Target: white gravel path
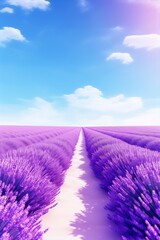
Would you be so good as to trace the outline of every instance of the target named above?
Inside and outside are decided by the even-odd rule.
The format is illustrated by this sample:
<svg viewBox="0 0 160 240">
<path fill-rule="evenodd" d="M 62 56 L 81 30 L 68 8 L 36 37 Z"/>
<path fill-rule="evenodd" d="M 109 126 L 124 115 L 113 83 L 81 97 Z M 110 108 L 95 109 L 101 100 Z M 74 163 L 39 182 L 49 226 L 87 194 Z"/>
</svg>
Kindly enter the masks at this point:
<svg viewBox="0 0 160 240">
<path fill-rule="evenodd" d="M 67 172 L 65 180 L 60 192 L 56 199 L 57 206 L 50 210 L 43 218 L 42 224 L 44 229 L 49 228 L 48 232 L 44 235 L 43 239 L 46 240 L 116 240 L 116 237 L 112 235 L 107 227 L 106 211 L 104 209 L 106 202 L 106 194 L 100 189 L 99 184 L 99 180 L 95 178 L 95 177 L 89 165 L 89 160 L 88 160 L 84 146 L 84 140 L 82 132 L 81 132 L 75 151 L 72 161 L 72 165 Z"/>
</svg>

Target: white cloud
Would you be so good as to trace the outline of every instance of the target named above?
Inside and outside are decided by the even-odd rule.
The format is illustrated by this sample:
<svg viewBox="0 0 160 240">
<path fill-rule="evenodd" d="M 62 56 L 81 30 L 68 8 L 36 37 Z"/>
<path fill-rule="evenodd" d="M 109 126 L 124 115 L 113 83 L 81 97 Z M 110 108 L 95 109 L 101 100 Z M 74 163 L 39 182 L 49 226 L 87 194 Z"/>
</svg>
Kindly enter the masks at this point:
<svg viewBox="0 0 160 240">
<path fill-rule="evenodd" d="M 121 32 L 125 29 L 124 28 L 120 26 L 116 26 L 110 29 L 113 31 L 117 32 Z"/>
<path fill-rule="evenodd" d="M 145 49 L 150 50 L 158 48 L 160 48 L 160 34 L 148 34 L 146 35 L 134 35 L 126 36 L 123 41 L 123 44 L 128 47 L 131 47 L 137 49 Z"/>
<path fill-rule="evenodd" d="M 0 8 L 0 13 L 6 13 L 13 14 L 14 13 L 14 9 L 9 7 L 5 7 L 1 9 Z"/>
<path fill-rule="evenodd" d="M 158 106 L 157 108 L 151 107 L 146 110 L 142 109 L 142 99 L 137 97 L 133 97 L 127 98 L 123 95 L 119 95 L 114 97 L 109 98 L 105 98 L 100 90 L 91 86 L 85 86 L 84 88 L 80 88 L 76 89 L 74 93 L 64 96 L 65 102 L 63 102 L 63 107 L 59 108 L 54 102 L 46 100 L 40 97 L 36 97 L 29 101 L 24 101 L 17 105 L 4 106 L 0 105 L 0 124 L 8 125 L 12 124 L 13 125 L 51 125 L 51 126 L 55 125 L 90 126 L 129 125 L 160 125 L 160 109 Z"/>
<path fill-rule="evenodd" d="M 39 97 L 35 97 L 33 100 L 29 101 L 25 101 L 25 103 L 22 107 L 18 106 L 6 106 L 4 107 L 0 106 L 1 115 L 0 118 L 0 124 L 4 124 L 23 125 L 57 125 L 62 124 L 59 117 L 59 113 L 52 102 L 49 102 Z"/>
<path fill-rule="evenodd" d="M 48 8 L 50 4 L 51 3 L 47 0 L 6 0 L 6 2 L 12 6 L 14 6 L 21 7 L 21 8 L 30 10 L 33 9 L 39 9 L 44 10 L 48 9 Z"/>
<path fill-rule="evenodd" d="M 82 10 L 83 11 L 87 11 L 88 10 L 90 5 L 88 0 L 78 0 L 78 4 L 79 6 Z"/>
<path fill-rule="evenodd" d="M 37 124 L 40 125 L 50 125 L 55 124 L 59 122 L 59 114 L 57 109 L 55 108 L 53 103 L 47 101 L 42 98 L 38 97 L 35 97 L 32 101 L 30 106 L 23 111 L 21 112 L 20 117 L 26 124 L 33 125 Z"/>
<path fill-rule="evenodd" d="M 124 64 L 129 64 L 133 62 L 134 61 L 132 57 L 129 53 L 115 52 L 116 53 L 111 53 L 107 58 L 107 60 L 118 60 L 122 62 Z"/>
<path fill-rule="evenodd" d="M 4 28 L 0 30 L 0 45 L 4 45 L 4 44 L 13 40 L 18 41 L 23 41 L 27 40 L 25 38 L 22 34 L 20 30 L 15 28 L 9 27 L 4 27 Z"/>
<path fill-rule="evenodd" d="M 145 126 L 158 125 L 159 127 L 160 123 L 160 108 L 151 108 L 137 115 L 130 118 L 127 118 L 127 119 L 123 121 L 123 125 L 128 125 L 133 126 L 131 125 L 140 126 Z"/>
<path fill-rule="evenodd" d="M 102 92 L 98 89 L 91 86 L 85 86 L 84 88 L 80 88 L 76 89 L 74 93 L 69 95 L 65 95 L 66 100 L 70 106 L 75 108 L 86 109 L 92 111 L 105 112 L 120 113 L 124 113 L 137 110 L 141 108 L 142 108 L 143 102 L 142 104 L 142 99 L 139 97 L 126 97 L 122 94 L 109 98 L 104 97 Z"/>
<path fill-rule="evenodd" d="M 148 5 L 159 9 L 160 7 L 160 1 L 158 0 L 126 0 L 130 3 L 135 3 Z"/>
</svg>

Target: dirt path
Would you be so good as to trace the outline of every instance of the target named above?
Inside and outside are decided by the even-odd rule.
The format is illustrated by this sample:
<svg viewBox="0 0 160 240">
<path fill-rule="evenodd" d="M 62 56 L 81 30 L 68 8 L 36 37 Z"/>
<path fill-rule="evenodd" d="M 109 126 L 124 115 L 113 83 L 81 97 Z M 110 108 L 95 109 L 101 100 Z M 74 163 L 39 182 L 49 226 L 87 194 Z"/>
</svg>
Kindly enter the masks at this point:
<svg viewBox="0 0 160 240">
<path fill-rule="evenodd" d="M 84 141 L 82 133 L 81 133 L 78 141 L 72 161 L 72 165 L 68 171 L 63 185 L 60 194 L 56 197 L 57 206 L 51 210 L 44 216 L 43 221 L 43 228 L 49 228 L 49 231 L 45 235 L 43 239 L 46 240 L 116 240 L 115 236 L 111 235 L 107 222 L 106 216 L 106 212 L 104 209 L 106 202 L 106 194 L 101 190 L 99 186 L 99 181 L 95 177 L 89 165 L 89 160 L 88 160 L 84 146 Z"/>
</svg>

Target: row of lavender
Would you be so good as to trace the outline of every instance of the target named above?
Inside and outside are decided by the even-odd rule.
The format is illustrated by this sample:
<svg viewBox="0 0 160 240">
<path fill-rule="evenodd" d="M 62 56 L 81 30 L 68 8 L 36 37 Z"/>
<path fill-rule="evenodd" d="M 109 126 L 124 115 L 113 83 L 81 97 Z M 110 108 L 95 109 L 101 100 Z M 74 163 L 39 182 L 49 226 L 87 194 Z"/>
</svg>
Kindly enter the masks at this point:
<svg viewBox="0 0 160 240">
<path fill-rule="evenodd" d="M 160 153 L 160 131 L 156 128 L 155 127 L 155 131 L 150 131 L 148 128 L 148 131 L 145 131 L 144 128 L 142 132 L 139 128 L 134 128 L 134 130 L 133 131 L 131 127 L 126 129 L 125 130 L 123 133 L 122 127 L 116 128 L 110 128 L 98 127 L 96 128 L 91 128 L 91 129 L 108 135 L 119 139 L 133 145 L 136 145 L 142 147 L 147 148 L 154 151 L 159 151 Z M 152 129 L 154 129 L 153 127 Z M 157 132 L 156 130 L 157 129 Z"/>
<path fill-rule="evenodd" d="M 113 231 L 117 233 L 117 238 L 125 240 L 160 240 L 160 153 L 155 151 L 151 151 L 148 149 L 128 144 L 120 139 L 113 137 L 110 133 L 109 135 L 100 133 L 99 129 L 95 128 L 90 129 L 85 127 L 83 130 L 86 142 L 86 146 L 91 163 L 91 166 L 95 174 L 101 181 L 101 185 L 108 195 L 106 205 L 106 209 L 108 212 L 108 218 L 111 220 Z"/>
<path fill-rule="evenodd" d="M 102 129 L 106 131 L 106 130 L 111 131 L 125 133 L 129 133 L 141 135 L 152 136 L 159 136 L 160 138 L 160 130 L 159 126 L 142 126 L 144 127 L 140 126 L 115 126 L 109 127 L 109 126 L 107 127 L 92 127 L 92 128 L 97 130 Z"/>
<path fill-rule="evenodd" d="M 42 141 L 49 139 L 49 138 L 57 136 L 65 132 L 69 131 L 74 128 L 65 128 L 55 127 L 52 129 L 48 127 L 17 127 L 19 126 L 13 127 L 9 127 L 9 126 L 1 128 L 3 127 L 1 125 L 0 130 L 0 155 L 7 152 L 7 151 L 11 151 L 18 148 L 23 147 Z"/>
<path fill-rule="evenodd" d="M 0 141 L 1 144 L 5 142 L 3 145 L 0 156 L 0 239 L 3 240 L 38 240 L 42 239 L 43 233 L 41 230 L 41 216 L 48 211 L 49 207 L 54 206 L 54 201 L 64 180 L 65 172 L 69 167 L 75 146 L 78 139 L 80 128 L 45 128 L 41 129 L 35 128 L 26 129 L 27 127 L 18 128 L 19 131 L 15 131 L 11 138 L 3 127 L 2 136 L 8 136 Z"/>
<path fill-rule="evenodd" d="M 0 139 L 5 138 L 12 138 L 23 137 L 35 135 L 44 133 L 49 132 L 53 133 L 53 129 L 55 134 L 59 132 L 59 133 L 63 131 L 64 127 L 55 127 L 51 129 L 51 127 L 39 127 L 33 126 L 35 127 L 29 126 L 22 126 L 24 127 L 16 126 L 0 126 Z M 65 132 L 68 129 L 68 130 L 72 128 L 67 128 L 66 128 Z"/>
</svg>

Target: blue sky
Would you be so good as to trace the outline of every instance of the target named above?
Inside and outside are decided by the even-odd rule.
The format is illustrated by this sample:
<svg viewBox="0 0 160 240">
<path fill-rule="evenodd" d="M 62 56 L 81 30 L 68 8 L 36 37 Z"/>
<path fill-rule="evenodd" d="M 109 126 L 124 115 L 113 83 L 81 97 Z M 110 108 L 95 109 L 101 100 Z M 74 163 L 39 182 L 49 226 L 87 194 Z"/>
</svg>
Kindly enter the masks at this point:
<svg viewBox="0 0 160 240">
<path fill-rule="evenodd" d="M 156 0 L 114 0 L 110 1 L 86 0 L 51 1 L 43 0 L 2 0 L 0 6 L 0 107 L 1 113 L 0 124 L 59 125 L 160 125 L 160 96 L 159 92 L 160 86 L 160 3 Z"/>
</svg>

